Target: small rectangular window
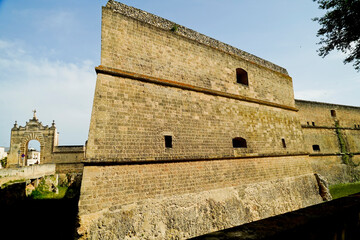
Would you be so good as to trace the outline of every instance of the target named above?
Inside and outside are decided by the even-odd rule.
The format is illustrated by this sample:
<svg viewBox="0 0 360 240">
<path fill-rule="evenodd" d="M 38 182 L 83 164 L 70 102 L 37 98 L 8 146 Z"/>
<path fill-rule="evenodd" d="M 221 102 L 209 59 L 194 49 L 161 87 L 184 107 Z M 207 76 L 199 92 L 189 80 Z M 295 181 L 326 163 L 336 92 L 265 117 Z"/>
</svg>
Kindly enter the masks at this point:
<svg viewBox="0 0 360 240">
<path fill-rule="evenodd" d="M 165 142 L 165 147 L 168 148 L 172 148 L 172 136 L 164 136 Z"/>
<path fill-rule="evenodd" d="M 307 125 L 310 125 L 309 121 L 308 123 L 307 121 Z"/>
<path fill-rule="evenodd" d="M 236 69 L 236 73 L 237 83 L 239 83 L 247 86 L 249 85 L 248 80 L 248 76 L 247 72 L 243 69 L 242 68 L 238 68 Z"/>
<path fill-rule="evenodd" d="M 286 143 L 284 138 L 282 138 L 282 144 L 283 148 L 286 148 Z"/>
<path fill-rule="evenodd" d="M 246 139 L 239 137 L 234 138 L 232 139 L 233 147 L 234 148 L 247 148 L 247 144 Z"/>
<path fill-rule="evenodd" d="M 314 151 L 320 151 L 320 149 L 319 145 L 314 145 L 312 146 L 313 150 Z"/>
<path fill-rule="evenodd" d="M 315 122 L 312 122 L 312 126 L 315 126 Z"/>
<path fill-rule="evenodd" d="M 332 117 L 336 117 L 336 111 L 335 110 L 331 110 L 331 115 Z"/>
</svg>

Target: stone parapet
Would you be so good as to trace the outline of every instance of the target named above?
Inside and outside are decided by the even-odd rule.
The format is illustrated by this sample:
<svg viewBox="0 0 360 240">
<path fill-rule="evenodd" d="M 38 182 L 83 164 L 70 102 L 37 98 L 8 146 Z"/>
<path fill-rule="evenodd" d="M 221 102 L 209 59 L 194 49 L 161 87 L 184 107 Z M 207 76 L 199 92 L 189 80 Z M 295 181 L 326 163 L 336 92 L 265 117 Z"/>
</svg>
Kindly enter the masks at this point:
<svg viewBox="0 0 360 240">
<path fill-rule="evenodd" d="M 250 62 L 272 70 L 288 76 L 288 72 L 283 68 L 270 62 L 260 58 L 254 55 L 241 50 L 212 38 L 188 28 L 177 24 L 173 22 L 163 18 L 139 9 L 114 1 L 109 1 L 105 7 L 113 11 L 121 14 L 135 19 L 138 21 L 149 24 L 156 27 L 164 30 L 171 31 L 182 36 L 200 43 L 239 57 L 245 59 Z"/>
</svg>

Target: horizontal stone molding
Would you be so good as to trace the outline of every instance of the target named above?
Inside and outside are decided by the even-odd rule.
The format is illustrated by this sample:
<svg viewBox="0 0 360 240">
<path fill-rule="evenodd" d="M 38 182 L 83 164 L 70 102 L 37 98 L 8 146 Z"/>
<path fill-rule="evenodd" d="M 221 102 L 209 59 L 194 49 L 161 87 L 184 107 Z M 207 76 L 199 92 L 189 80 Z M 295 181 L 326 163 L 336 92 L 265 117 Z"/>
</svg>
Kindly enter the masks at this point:
<svg viewBox="0 0 360 240">
<path fill-rule="evenodd" d="M 147 82 L 167 86 L 178 88 L 185 90 L 200 92 L 206 94 L 228 98 L 243 101 L 274 107 L 283 109 L 297 112 L 298 110 L 297 108 L 276 103 L 270 102 L 248 97 L 235 94 L 227 93 L 219 91 L 209 89 L 195 86 L 189 84 L 185 84 L 180 82 L 164 79 L 149 76 L 141 74 L 134 73 L 113 68 L 106 67 L 106 66 L 101 65 L 95 68 L 97 74 L 105 74 L 119 77 L 123 77 L 140 81 Z"/>
<path fill-rule="evenodd" d="M 312 153 L 308 155 L 311 157 L 315 157 L 320 156 L 318 157 L 327 156 L 339 156 L 347 154 L 356 155 L 360 155 L 360 152 L 350 152 L 348 153 Z"/>
<path fill-rule="evenodd" d="M 301 125 L 302 128 L 318 129 L 337 129 L 336 127 L 332 126 L 319 126 L 305 125 Z M 360 131 L 360 128 L 356 128 L 344 127 L 338 127 L 338 129 L 351 130 L 356 130 Z"/>
<path fill-rule="evenodd" d="M 85 159 L 82 163 L 86 166 L 92 166 L 115 165 L 119 165 L 142 164 L 148 164 L 165 163 L 188 162 L 205 161 L 228 160 L 240 159 L 259 158 L 282 157 L 290 157 L 305 156 L 309 156 L 309 153 L 303 152 L 287 154 L 261 154 L 244 156 L 228 157 L 201 158 L 179 158 L 159 160 L 156 159 L 152 160 L 145 159 L 143 160 L 138 160 L 130 159 L 132 160 L 114 159 L 99 159 L 89 158 Z"/>
</svg>

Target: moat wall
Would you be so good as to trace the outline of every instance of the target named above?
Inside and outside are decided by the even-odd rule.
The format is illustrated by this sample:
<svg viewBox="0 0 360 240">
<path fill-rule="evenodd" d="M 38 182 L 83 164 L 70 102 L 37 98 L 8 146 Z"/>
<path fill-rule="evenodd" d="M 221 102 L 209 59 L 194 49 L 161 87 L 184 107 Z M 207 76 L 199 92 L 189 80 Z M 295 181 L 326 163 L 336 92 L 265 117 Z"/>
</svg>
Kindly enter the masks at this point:
<svg viewBox="0 0 360 240">
<path fill-rule="evenodd" d="M 257 158 L 169 163 L 105 166 L 88 166 L 84 168 L 84 172 L 80 199 L 81 233 L 87 233 L 87 237 L 94 239 L 183 239 L 261 219 L 312 205 L 322 201 L 318 193 L 319 188 L 306 157 L 263 158 Z"/>
<path fill-rule="evenodd" d="M 97 79 L 89 133 L 79 205 L 80 227 L 79 232 L 89 239 L 174 239 L 191 237 L 298 209 L 321 202 L 318 185 L 303 144 L 303 134 L 293 96 L 292 81 L 286 70 L 274 64 L 153 15 L 110 0 L 102 13 L 102 38 L 101 65 L 96 68 Z"/>
<path fill-rule="evenodd" d="M 360 108 L 356 107 L 300 100 L 296 100 L 296 105 L 299 110 L 298 114 L 300 119 L 302 130 L 303 128 L 305 150 L 310 153 L 310 162 L 314 170 L 327 178 L 330 184 L 344 183 L 358 181 L 360 178 Z"/>
</svg>

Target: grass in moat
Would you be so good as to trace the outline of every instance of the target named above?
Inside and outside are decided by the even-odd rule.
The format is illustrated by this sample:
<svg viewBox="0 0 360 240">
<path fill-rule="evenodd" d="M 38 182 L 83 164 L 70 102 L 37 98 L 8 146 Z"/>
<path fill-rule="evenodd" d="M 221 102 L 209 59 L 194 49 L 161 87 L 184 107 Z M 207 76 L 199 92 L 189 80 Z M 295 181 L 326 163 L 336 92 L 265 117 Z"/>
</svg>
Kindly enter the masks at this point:
<svg viewBox="0 0 360 240">
<path fill-rule="evenodd" d="M 358 193 L 360 192 L 360 182 L 357 182 L 353 183 L 339 184 L 330 186 L 330 192 L 333 198 L 334 199 L 335 199 Z"/>
<path fill-rule="evenodd" d="M 66 187 L 58 187 L 58 193 L 47 191 L 45 191 L 35 190 L 31 193 L 30 198 L 35 199 L 60 199 L 64 198 L 64 197 L 67 192 L 68 188 Z"/>
</svg>

